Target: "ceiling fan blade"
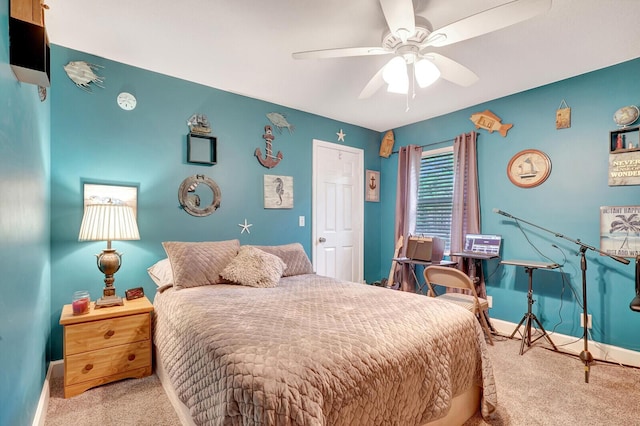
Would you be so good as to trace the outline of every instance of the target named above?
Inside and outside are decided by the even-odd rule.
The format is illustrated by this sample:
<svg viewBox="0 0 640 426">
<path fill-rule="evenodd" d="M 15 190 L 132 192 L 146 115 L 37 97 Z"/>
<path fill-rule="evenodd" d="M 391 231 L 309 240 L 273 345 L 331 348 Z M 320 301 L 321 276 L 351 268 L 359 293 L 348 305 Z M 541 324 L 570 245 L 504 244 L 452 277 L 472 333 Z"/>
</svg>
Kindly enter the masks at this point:
<svg viewBox="0 0 640 426">
<path fill-rule="evenodd" d="M 396 35 L 404 42 L 406 42 L 407 38 L 415 33 L 415 18 L 413 6 L 413 2 L 410 0 L 380 0 L 380 4 L 386 21 L 392 34 Z"/>
<path fill-rule="evenodd" d="M 440 71 L 442 78 L 460 86 L 467 87 L 477 82 L 479 79 L 475 73 L 459 63 L 447 57 L 433 52 L 430 52 L 422 56 L 432 61 L 437 66 Z"/>
<path fill-rule="evenodd" d="M 517 0 L 487 10 L 465 18 L 434 31 L 430 34 L 421 47 L 434 46 L 440 47 L 448 45 L 472 38 L 504 28 L 531 18 L 547 11 L 551 6 L 552 0 Z"/>
<path fill-rule="evenodd" d="M 381 67 L 378 71 L 370 80 L 361 92 L 357 99 L 365 99 L 370 97 L 382 87 L 385 83 L 383 77 L 382 78 L 383 71 L 386 66 L 386 63 L 385 66 Z"/>
<path fill-rule="evenodd" d="M 394 51 L 380 47 L 355 47 L 353 48 L 343 48 L 327 49 L 296 52 L 291 55 L 295 59 L 320 59 L 333 58 L 359 56 L 380 55 L 393 53 Z"/>
</svg>

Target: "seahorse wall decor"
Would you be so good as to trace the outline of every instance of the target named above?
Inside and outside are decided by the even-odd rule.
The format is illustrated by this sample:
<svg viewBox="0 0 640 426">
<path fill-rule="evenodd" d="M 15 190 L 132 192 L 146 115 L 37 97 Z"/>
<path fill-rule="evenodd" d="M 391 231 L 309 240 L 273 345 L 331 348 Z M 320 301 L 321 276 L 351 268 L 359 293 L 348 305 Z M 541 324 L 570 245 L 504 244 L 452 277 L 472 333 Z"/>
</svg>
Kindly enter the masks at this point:
<svg viewBox="0 0 640 426">
<path fill-rule="evenodd" d="M 278 165 L 283 158 L 283 154 L 279 151 L 275 157 L 272 152 L 272 144 L 275 137 L 272 128 L 269 124 L 264 127 L 264 133 L 262 137 L 266 141 L 265 156 L 263 159 L 260 148 L 256 148 L 254 154 L 257 158 L 261 165 L 269 169 L 273 168 Z"/>
</svg>

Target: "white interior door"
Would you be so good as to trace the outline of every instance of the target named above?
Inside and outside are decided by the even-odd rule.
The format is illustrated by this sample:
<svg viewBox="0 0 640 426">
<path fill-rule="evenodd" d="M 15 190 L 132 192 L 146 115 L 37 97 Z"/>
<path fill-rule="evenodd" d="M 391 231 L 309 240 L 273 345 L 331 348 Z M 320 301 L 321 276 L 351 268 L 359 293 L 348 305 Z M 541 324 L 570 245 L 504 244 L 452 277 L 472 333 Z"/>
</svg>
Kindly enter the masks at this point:
<svg viewBox="0 0 640 426">
<path fill-rule="evenodd" d="M 312 213 L 313 263 L 316 273 L 344 280 L 359 282 L 363 282 L 363 228 L 364 206 L 363 193 L 364 189 L 363 150 L 322 141 L 313 140 L 313 200 Z"/>
</svg>

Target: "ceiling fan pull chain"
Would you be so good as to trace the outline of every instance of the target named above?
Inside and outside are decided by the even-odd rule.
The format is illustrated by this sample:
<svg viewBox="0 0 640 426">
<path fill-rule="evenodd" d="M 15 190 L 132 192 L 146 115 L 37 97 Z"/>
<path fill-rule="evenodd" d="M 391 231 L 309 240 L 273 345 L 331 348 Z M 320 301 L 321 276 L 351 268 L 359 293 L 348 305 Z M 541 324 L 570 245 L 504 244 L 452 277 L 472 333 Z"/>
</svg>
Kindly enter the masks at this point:
<svg viewBox="0 0 640 426">
<path fill-rule="evenodd" d="M 415 63 L 415 59 L 414 57 L 414 61 L 411 65 L 411 70 L 412 76 L 410 80 L 411 80 L 412 94 L 412 98 L 413 100 L 416 96 L 416 80 Z"/>
</svg>

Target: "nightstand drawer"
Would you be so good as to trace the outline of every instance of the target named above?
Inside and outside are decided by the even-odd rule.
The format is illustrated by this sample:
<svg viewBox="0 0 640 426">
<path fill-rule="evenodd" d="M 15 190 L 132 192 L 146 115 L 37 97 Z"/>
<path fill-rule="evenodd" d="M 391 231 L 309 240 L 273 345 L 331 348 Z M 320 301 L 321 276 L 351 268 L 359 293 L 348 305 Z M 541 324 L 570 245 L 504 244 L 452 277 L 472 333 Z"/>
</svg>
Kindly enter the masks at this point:
<svg viewBox="0 0 640 426">
<path fill-rule="evenodd" d="M 139 342 L 116 346 L 104 349 L 82 353 L 65 357 L 65 381 L 64 385 L 67 386 L 95 379 L 106 378 L 105 383 L 109 381 L 109 376 L 117 375 L 122 373 L 128 371 L 151 366 L 151 340 L 147 340 Z"/>
<path fill-rule="evenodd" d="M 65 356 L 88 351 L 93 351 L 118 345 L 150 339 L 150 315 L 147 313 L 143 314 L 133 315 L 70 325 L 64 327 L 64 334 Z"/>
</svg>

